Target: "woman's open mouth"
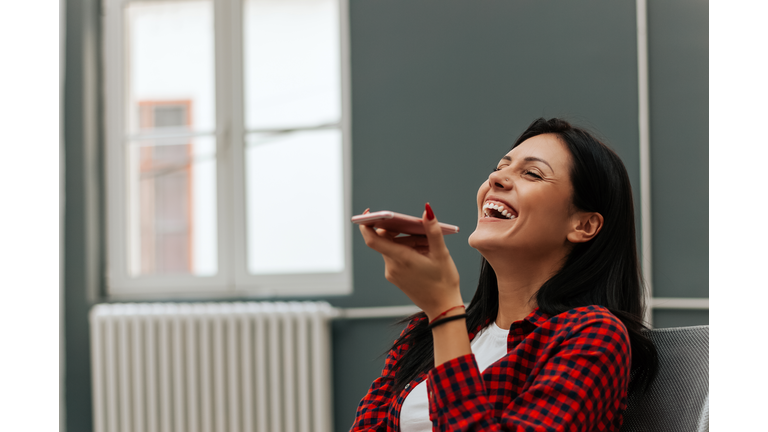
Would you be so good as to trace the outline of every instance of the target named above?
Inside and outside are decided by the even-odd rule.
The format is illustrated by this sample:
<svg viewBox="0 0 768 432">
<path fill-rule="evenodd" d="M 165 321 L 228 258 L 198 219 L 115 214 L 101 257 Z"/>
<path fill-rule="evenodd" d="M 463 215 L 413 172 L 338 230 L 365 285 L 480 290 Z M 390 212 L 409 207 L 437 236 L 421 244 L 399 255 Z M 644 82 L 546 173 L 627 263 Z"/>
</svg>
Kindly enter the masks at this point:
<svg viewBox="0 0 768 432">
<path fill-rule="evenodd" d="M 517 213 L 512 209 L 503 203 L 497 201 L 487 200 L 483 206 L 483 211 L 486 218 L 509 219 L 514 219 L 517 217 Z"/>
</svg>

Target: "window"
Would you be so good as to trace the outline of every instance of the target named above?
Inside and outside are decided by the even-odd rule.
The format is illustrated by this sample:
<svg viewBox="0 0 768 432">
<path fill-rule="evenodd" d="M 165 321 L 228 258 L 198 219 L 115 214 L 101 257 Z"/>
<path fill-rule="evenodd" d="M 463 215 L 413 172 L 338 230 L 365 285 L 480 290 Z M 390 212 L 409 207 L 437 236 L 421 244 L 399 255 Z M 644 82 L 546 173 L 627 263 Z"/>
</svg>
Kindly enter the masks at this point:
<svg viewBox="0 0 768 432">
<path fill-rule="evenodd" d="M 351 291 L 350 162 L 346 0 L 105 0 L 104 33 L 108 230 L 108 294 L 116 298 L 195 296 L 277 296 L 346 294 Z"/>
<path fill-rule="evenodd" d="M 194 273 L 196 266 L 190 251 L 194 249 L 193 220 L 192 207 L 196 194 L 192 187 L 194 180 L 194 172 L 192 168 L 193 144 L 190 140 L 182 137 L 165 143 L 153 141 L 138 147 L 138 188 L 136 196 L 138 202 L 129 203 L 130 207 L 139 209 L 138 228 L 132 231 L 141 237 L 132 243 L 140 246 L 133 251 L 137 255 L 133 261 L 140 265 L 130 270 L 132 275 L 153 274 Z M 139 102 L 140 131 L 150 131 L 155 128 L 190 127 L 190 102 Z"/>
</svg>

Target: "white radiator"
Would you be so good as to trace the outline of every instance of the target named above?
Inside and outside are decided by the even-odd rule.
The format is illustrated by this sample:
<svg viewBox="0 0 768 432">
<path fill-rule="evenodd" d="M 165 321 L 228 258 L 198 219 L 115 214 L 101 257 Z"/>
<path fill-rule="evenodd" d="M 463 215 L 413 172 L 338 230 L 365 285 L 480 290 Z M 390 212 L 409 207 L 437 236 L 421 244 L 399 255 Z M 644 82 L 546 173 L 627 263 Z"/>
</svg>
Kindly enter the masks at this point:
<svg viewBox="0 0 768 432">
<path fill-rule="evenodd" d="M 205 303 L 99 304 L 90 312 L 94 432 L 243 432 L 247 431 L 290 432 L 331 431 L 330 331 L 329 320 L 338 313 L 325 302 L 295 302 L 285 303 L 248 302 L 244 303 Z"/>
</svg>

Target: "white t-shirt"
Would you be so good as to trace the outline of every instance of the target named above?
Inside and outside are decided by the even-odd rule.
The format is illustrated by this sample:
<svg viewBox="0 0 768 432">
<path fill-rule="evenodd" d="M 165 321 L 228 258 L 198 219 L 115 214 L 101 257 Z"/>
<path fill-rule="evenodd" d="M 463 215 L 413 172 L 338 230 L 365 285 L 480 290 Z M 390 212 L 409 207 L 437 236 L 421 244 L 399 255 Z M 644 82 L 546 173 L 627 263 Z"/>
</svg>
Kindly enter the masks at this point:
<svg viewBox="0 0 768 432">
<path fill-rule="evenodd" d="M 403 403 L 400 414 L 400 428 L 402 432 L 428 432 L 432 430 L 432 424 L 429 418 L 429 409 L 427 391 L 427 380 L 425 379 L 410 392 Z M 471 342 L 471 349 L 474 354 L 481 374 L 489 366 L 497 361 L 507 354 L 507 338 L 509 331 L 498 327 L 494 321 L 489 326 L 482 330 Z"/>
</svg>

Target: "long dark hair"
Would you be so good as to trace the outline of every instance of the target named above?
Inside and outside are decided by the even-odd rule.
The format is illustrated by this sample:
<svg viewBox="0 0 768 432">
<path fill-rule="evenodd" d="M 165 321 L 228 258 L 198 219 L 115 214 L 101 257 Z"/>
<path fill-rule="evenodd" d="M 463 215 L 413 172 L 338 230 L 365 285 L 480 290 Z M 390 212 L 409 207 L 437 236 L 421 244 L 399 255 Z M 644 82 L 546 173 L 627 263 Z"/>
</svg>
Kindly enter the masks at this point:
<svg viewBox="0 0 768 432">
<path fill-rule="evenodd" d="M 541 286 L 535 295 L 538 306 L 543 313 L 553 316 L 577 307 L 593 305 L 603 306 L 623 322 L 628 331 L 632 352 L 630 392 L 639 389 L 645 390 L 655 376 L 658 369 L 658 358 L 653 342 L 641 331 L 646 328 L 643 318 L 645 307 L 642 278 L 637 256 L 633 201 L 630 181 L 624 165 L 616 153 L 586 131 L 560 119 L 548 119 L 538 118 L 514 142 L 513 149 L 531 137 L 548 133 L 557 135 L 570 152 L 572 163 L 570 177 L 573 188 L 573 205 L 579 210 L 599 213 L 605 218 L 601 231 L 589 242 L 575 244 L 561 269 Z M 418 325 L 395 341 L 393 349 L 408 342 L 409 348 L 394 366 L 395 378 L 394 390 L 399 392 L 420 373 L 429 371 L 434 365 L 433 339 L 424 319 Z M 498 287 L 495 271 L 483 257 L 477 290 L 468 307 L 466 323 L 469 332 L 496 318 L 498 311 Z M 418 318 L 424 318 L 424 312 L 419 312 L 399 322 L 403 323 Z"/>
</svg>

